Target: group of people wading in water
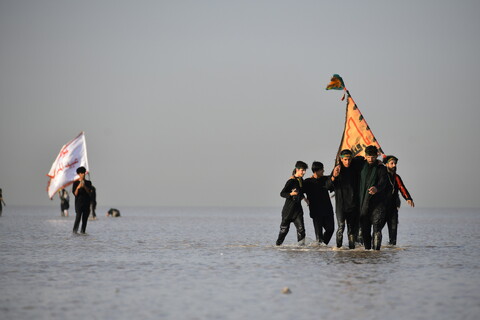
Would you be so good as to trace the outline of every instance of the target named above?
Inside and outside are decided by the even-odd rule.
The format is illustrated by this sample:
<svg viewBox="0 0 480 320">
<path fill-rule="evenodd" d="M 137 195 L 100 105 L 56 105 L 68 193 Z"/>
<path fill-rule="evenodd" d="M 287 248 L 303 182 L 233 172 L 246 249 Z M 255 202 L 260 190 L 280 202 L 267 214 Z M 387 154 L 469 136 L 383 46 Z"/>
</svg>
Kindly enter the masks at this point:
<svg viewBox="0 0 480 320">
<path fill-rule="evenodd" d="M 365 157 L 358 156 L 354 158 L 352 151 L 347 149 L 341 151 L 339 155 L 340 160 L 330 176 L 324 176 L 324 168 L 322 162 L 313 162 L 312 167 L 313 174 L 311 178 L 303 179 L 308 166 L 304 161 L 297 161 L 292 176 L 286 183 L 280 194 L 285 200 L 282 212 L 282 220 L 276 245 L 281 246 L 289 230 L 289 226 L 293 222 L 297 230 L 297 239 L 300 245 L 305 244 L 305 228 L 301 201 L 304 200 L 309 207 L 310 215 L 313 221 L 317 242 L 327 245 L 334 233 L 334 215 L 329 192 L 335 192 L 336 215 L 337 221 L 336 248 L 342 248 L 343 236 L 346 224 L 348 239 L 348 247 L 353 250 L 357 244 L 363 244 L 366 250 L 380 250 L 382 241 L 382 229 L 387 223 L 389 234 L 389 245 L 396 245 L 397 240 L 398 210 L 400 206 L 399 191 L 410 206 L 414 207 L 414 203 L 401 178 L 396 173 L 397 158 L 392 155 L 387 156 L 381 161 L 377 160 L 378 156 L 378 149 L 374 146 L 367 146 L 365 150 Z"/>
</svg>

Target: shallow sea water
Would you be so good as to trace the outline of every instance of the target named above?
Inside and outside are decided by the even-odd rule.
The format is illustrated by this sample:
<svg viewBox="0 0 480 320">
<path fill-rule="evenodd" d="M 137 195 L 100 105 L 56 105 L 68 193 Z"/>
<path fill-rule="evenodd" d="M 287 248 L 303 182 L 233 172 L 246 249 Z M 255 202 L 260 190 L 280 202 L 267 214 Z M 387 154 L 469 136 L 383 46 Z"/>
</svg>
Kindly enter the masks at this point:
<svg viewBox="0 0 480 320">
<path fill-rule="evenodd" d="M 305 248 L 295 244 L 295 229 L 293 224 L 283 247 L 274 246 L 280 222 L 280 208 L 121 208 L 122 218 L 107 218 L 103 214 L 109 208 L 99 208 L 99 220 L 88 222 L 86 235 L 71 234 L 74 217 L 60 217 L 58 207 L 7 207 L 0 218 L 0 319 L 297 319 L 477 319 L 480 312 L 480 209 L 400 209 L 398 247 L 383 246 L 380 252 L 361 249 L 332 251 L 333 239 L 327 247 L 314 245 L 310 240 Z M 311 220 L 306 213 L 307 238 L 315 238 Z M 291 290 L 290 294 L 281 293 L 285 286 Z M 384 228 L 384 244 L 389 232 Z"/>
</svg>

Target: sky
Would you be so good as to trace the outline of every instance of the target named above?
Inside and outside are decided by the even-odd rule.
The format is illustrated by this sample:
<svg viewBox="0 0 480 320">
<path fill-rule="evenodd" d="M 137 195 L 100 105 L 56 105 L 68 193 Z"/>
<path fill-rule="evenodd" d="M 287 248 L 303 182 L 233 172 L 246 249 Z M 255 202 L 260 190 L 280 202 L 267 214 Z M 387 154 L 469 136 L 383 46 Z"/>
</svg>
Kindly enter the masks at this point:
<svg viewBox="0 0 480 320">
<path fill-rule="evenodd" d="M 297 160 L 323 162 L 327 173 L 331 171 L 343 131 L 346 103 L 341 101 L 342 91 L 325 91 L 332 74 L 340 74 L 384 151 L 399 158 L 398 171 L 418 207 L 480 207 L 480 170 L 475 169 L 479 158 L 480 110 L 476 92 L 480 86 L 479 1 L 410 0 L 402 1 L 156 1 L 86 0 L 82 1 L 0 0 L 0 187 L 7 205 L 59 205 L 58 196 L 51 201 L 46 194 L 47 174 L 61 147 L 84 130 L 86 137 L 91 179 L 97 190 L 99 206 L 282 206 L 284 200 L 279 195 Z"/>
</svg>

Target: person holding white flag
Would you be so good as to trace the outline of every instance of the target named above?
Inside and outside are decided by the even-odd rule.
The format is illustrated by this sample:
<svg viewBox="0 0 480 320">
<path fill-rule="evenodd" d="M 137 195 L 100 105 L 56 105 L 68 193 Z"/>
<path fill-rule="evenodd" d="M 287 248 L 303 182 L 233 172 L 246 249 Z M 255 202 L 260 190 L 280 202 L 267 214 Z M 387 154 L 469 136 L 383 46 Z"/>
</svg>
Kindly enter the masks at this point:
<svg viewBox="0 0 480 320">
<path fill-rule="evenodd" d="M 85 167 L 88 172 L 89 170 L 85 135 L 82 131 L 76 138 L 70 141 L 62 147 L 49 172 L 47 175 L 50 179 L 48 183 L 47 190 L 49 198 L 52 199 L 57 192 L 62 189 L 73 183 L 78 177 L 75 170 L 81 166 Z"/>
<path fill-rule="evenodd" d="M 50 178 L 47 187 L 47 192 L 50 199 L 60 190 L 73 183 L 73 188 L 72 192 L 76 197 L 75 201 L 76 217 L 73 232 L 77 233 L 81 218 L 83 220 L 81 232 L 85 233 L 87 221 L 90 211 L 89 207 L 90 203 L 90 196 L 92 185 L 90 181 L 85 180 L 85 175 L 89 170 L 85 135 L 83 130 L 77 137 L 70 141 L 62 147 L 47 176 Z M 87 208 L 84 207 L 85 203 Z"/>
<path fill-rule="evenodd" d="M 81 233 L 85 234 L 88 219 L 90 212 L 92 185 L 91 181 L 85 179 L 86 172 L 86 168 L 82 166 L 82 167 L 77 168 L 76 172 L 79 176 L 79 180 L 77 180 L 73 183 L 72 192 L 75 196 L 75 206 L 76 216 L 74 225 L 73 229 L 73 233 L 77 233 L 81 219 L 82 221 Z"/>
</svg>

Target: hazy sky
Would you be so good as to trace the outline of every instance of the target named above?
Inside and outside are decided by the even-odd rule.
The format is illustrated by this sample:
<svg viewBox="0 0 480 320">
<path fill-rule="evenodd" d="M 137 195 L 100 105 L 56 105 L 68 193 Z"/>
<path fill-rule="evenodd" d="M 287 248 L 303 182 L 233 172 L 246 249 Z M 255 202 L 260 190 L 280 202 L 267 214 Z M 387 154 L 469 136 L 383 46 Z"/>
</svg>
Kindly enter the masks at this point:
<svg viewBox="0 0 480 320">
<path fill-rule="evenodd" d="M 97 188 L 99 205 L 113 206 L 138 205 L 282 206 L 283 202 L 279 195 L 297 160 L 321 161 L 331 170 L 343 130 L 345 110 L 340 91 L 325 91 L 332 74 L 340 74 L 385 152 L 399 157 L 399 172 L 418 207 L 480 207 L 479 126 L 480 109 L 476 92 L 480 87 L 480 1 L 174 1 L 89 1 L 0 0 L 0 184 L 7 204 L 60 205 L 57 196 L 52 203 L 46 194 L 47 174 L 62 145 L 85 130 L 92 181 Z"/>
</svg>

